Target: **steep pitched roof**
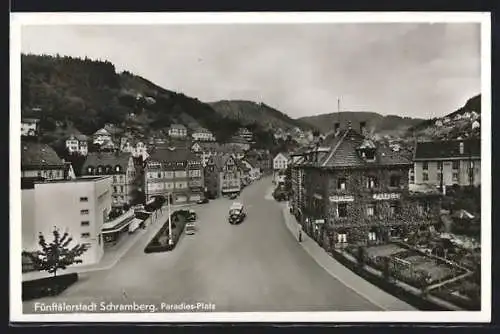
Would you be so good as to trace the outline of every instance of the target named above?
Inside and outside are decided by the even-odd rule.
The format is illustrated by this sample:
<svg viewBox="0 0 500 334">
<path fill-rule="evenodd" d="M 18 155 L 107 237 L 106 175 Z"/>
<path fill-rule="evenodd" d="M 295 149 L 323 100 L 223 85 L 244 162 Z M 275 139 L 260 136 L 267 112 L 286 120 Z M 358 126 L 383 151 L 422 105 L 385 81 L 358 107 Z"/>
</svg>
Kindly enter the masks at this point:
<svg viewBox="0 0 500 334">
<path fill-rule="evenodd" d="M 435 159 L 458 158 L 462 158 L 466 159 L 472 157 L 480 157 L 481 153 L 481 146 L 480 139 L 473 138 L 475 139 L 459 140 L 438 141 L 420 142 L 417 143 L 415 153 L 415 160 L 428 160 Z M 463 147 L 464 149 L 462 155 L 460 152 L 460 143 L 463 143 Z"/>
<path fill-rule="evenodd" d="M 93 167 L 102 166 L 120 166 L 123 172 L 127 170 L 129 161 L 131 154 L 129 153 L 117 152 L 119 153 L 107 152 L 92 152 L 94 153 L 89 153 L 87 157 L 83 166 L 83 170 L 91 166 Z"/>
<path fill-rule="evenodd" d="M 186 127 L 182 124 L 172 124 L 170 127 L 170 129 L 186 129 Z"/>
<path fill-rule="evenodd" d="M 64 162 L 50 146 L 46 144 L 39 143 L 26 141 L 21 141 L 21 169 L 25 169 L 42 168 L 52 166 L 64 168 Z"/>
<path fill-rule="evenodd" d="M 412 162 L 397 152 L 392 152 L 391 150 L 376 144 L 353 129 L 348 129 L 335 138 L 327 139 L 327 141 L 330 145 L 330 150 L 320 162 L 320 167 L 356 167 L 384 165 L 410 165 Z M 375 161 L 368 161 L 361 157 L 357 150 L 360 148 L 375 148 Z"/>
<path fill-rule="evenodd" d="M 179 162 L 191 160 L 199 160 L 199 157 L 192 153 L 189 148 L 159 148 L 152 152 L 149 159 L 154 161 L 165 162 Z"/>
<path fill-rule="evenodd" d="M 94 133 L 94 137 L 96 135 L 105 135 L 109 136 L 110 134 L 106 129 L 102 128 L 98 130 Z"/>
</svg>

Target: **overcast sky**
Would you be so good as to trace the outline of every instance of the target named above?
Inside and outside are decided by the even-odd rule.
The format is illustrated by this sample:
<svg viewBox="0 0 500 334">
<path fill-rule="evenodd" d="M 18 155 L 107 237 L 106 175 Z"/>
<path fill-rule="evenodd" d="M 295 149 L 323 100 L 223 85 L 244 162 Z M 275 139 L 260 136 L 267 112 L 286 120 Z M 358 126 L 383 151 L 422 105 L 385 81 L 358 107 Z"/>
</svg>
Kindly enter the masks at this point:
<svg viewBox="0 0 500 334">
<path fill-rule="evenodd" d="M 107 60 L 115 64 L 117 71 L 127 70 L 143 77 L 167 89 L 183 93 L 207 102 L 225 99 L 240 99 L 266 103 L 294 117 L 298 117 L 337 111 L 337 97 L 341 98 L 341 110 L 372 111 L 385 114 L 426 118 L 444 115 L 463 105 L 467 99 L 480 92 L 480 25 L 472 23 L 423 24 L 391 23 L 349 24 L 226 25 L 128 26 L 26 26 L 22 28 L 22 53 L 56 54 Z"/>
</svg>

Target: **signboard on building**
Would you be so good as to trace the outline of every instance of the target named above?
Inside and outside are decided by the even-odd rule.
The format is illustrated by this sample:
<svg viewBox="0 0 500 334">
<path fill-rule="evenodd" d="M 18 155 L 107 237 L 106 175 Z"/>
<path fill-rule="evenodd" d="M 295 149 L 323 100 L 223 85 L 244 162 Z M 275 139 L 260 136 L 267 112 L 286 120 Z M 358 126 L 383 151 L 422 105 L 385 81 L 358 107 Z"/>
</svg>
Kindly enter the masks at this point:
<svg viewBox="0 0 500 334">
<path fill-rule="evenodd" d="M 373 199 L 378 200 L 392 200 L 401 198 L 399 193 L 381 193 L 379 194 L 375 194 L 373 195 Z"/>
<path fill-rule="evenodd" d="M 354 201 L 354 196 L 349 196 L 346 195 L 342 196 L 330 196 L 329 199 L 332 202 L 350 202 Z"/>
<path fill-rule="evenodd" d="M 316 219 L 318 220 L 314 220 L 314 224 L 324 224 L 325 222 L 325 220 L 323 219 Z"/>
<path fill-rule="evenodd" d="M 316 192 L 313 196 L 314 198 L 322 200 L 320 199 L 323 199 L 323 196 L 319 194 L 316 194 Z"/>
</svg>

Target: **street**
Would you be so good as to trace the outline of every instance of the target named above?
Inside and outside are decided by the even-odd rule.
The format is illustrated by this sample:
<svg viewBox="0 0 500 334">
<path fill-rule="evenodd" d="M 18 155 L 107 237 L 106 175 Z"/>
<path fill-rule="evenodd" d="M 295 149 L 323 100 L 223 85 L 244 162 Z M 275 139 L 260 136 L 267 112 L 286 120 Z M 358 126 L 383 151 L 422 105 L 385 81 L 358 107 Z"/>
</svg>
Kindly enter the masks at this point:
<svg viewBox="0 0 500 334">
<path fill-rule="evenodd" d="M 227 221 L 227 212 L 233 201 L 228 199 L 213 200 L 208 204 L 191 206 L 198 213 L 197 232 L 193 235 L 183 235 L 175 249 L 170 252 L 145 254 L 144 249 L 149 241 L 145 234 L 111 269 L 80 274 L 80 280 L 59 296 L 24 302 L 23 309 L 25 313 L 32 313 L 34 302 L 50 302 L 57 301 L 71 303 L 104 301 L 118 303 L 194 303 L 201 302 L 215 304 L 215 311 L 224 312 L 277 311 L 375 311 L 380 309 L 331 276 L 308 255 L 284 224 L 281 206 L 276 202 L 265 198 L 272 181 L 267 177 L 245 188 L 237 200 L 246 206 L 247 219 L 241 225 L 230 225 Z"/>
</svg>

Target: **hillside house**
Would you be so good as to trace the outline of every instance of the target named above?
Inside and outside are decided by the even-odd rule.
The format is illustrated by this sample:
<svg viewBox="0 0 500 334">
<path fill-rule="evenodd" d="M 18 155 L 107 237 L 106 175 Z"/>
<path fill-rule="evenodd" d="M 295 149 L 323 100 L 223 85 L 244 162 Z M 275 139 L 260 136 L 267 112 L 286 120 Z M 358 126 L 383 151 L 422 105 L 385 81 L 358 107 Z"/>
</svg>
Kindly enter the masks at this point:
<svg viewBox="0 0 500 334">
<path fill-rule="evenodd" d="M 481 182 L 480 172 L 481 164 L 481 150 L 480 139 L 466 139 L 464 140 L 430 141 L 417 143 L 414 158 L 414 166 L 415 184 L 426 184 L 438 187 L 443 186 L 459 185 L 460 186 L 479 186 Z"/>
<path fill-rule="evenodd" d="M 197 128 L 192 134 L 192 139 L 195 141 L 215 141 L 215 137 L 212 132 L 205 128 Z"/>
<path fill-rule="evenodd" d="M 168 130 L 168 135 L 173 138 L 183 138 L 187 137 L 187 129 L 184 125 L 180 124 L 172 124 Z"/>
<path fill-rule="evenodd" d="M 22 118 L 21 121 L 21 136 L 30 137 L 32 137 L 38 135 L 39 129 L 39 124 L 40 120 L 36 118 Z"/>
<path fill-rule="evenodd" d="M 92 137 L 93 137 L 93 143 L 95 144 L 102 145 L 112 140 L 112 136 L 111 135 L 106 129 L 102 128 L 101 128 L 94 133 Z"/>
<path fill-rule="evenodd" d="M 84 156 L 88 155 L 88 140 L 87 136 L 83 135 L 71 135 L 66 141 L 65 143 L 67 151 L 71 154 L 78 154 Z"/>
</svg>

